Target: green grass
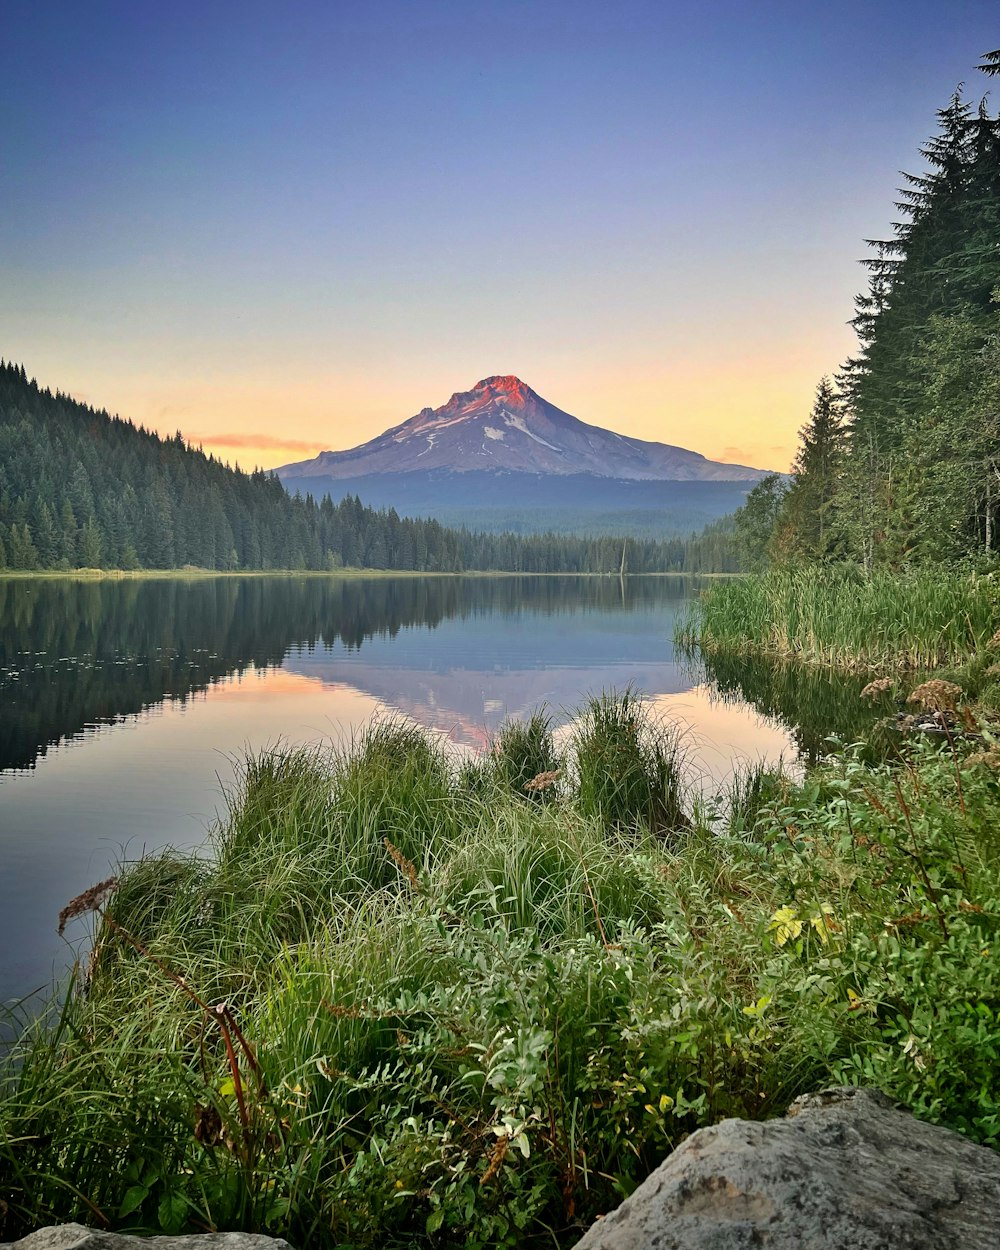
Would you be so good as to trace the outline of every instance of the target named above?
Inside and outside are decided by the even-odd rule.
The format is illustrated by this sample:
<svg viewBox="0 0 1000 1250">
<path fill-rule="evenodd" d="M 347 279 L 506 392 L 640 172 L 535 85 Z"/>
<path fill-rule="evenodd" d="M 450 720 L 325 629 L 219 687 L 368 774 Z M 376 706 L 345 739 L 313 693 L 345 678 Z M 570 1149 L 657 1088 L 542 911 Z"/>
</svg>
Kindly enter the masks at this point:
<svg viewBox="0 0 1000 1250">
<path fill-rule="evenodd" d="M 917 746 L 890 768 L 846 755 L 798 782 L 754 768 L 736 778 L 713 833 L 677 783 L 678 737 L 630 693 L 591 700 L 561 758 L 544 717 L 504 730 L 479 767 L 458 767 L 441 754 L 438 740 L 393 720 L 374 723 L 348 750 L 264 752 L 247 760 L 205 856 L 167 852 L 127 866 L 97 925 L 95 949 L 62 1004 L 29 1026 L 0 1069 L 0 1234 L 6 1241 L 44 1223 L 73 1220 L 135 1232 L 255 1228 L 315 1247 L 571 1246 L 595 1215 L 617 1205 L 686 1134 L 725 1115 L 777 1115 L 795 1095 L 829 1082 L 877 1084 L 924 1115 L 993 1145 L 1000 1143 L 1000 1100 L 993 1075 L 1000 1050 L 1000 750 Z M 561 772 L 535 799 L 521 779 L 542 762 Z"/>
<path fill-rule="evenodd" d="M 591 698 L 583 710 L 571 746 L 576 778 L 576 804 L 581 811 L 611 831 L 626 832 L 644 828 L 665 835 L 687 824 L 681 793 L 682 750 L 679 732 L 670 722 L 652 720 L 639 695 L 630 689 L 620 693 L 610 692 Z"/>
<path fill-rule="evenodd" d="M 1000 586 L 994 578 L 928 570 L 899 574 L 878 571 L 867 575 L 855 568 L 776 569 L 761 575 L 716 583 L 702 597 L 681 638 L 708 651 L 753 654 L 826 666 L 850 672 L 913 671 L 963 663 L 989 648 L 1000 624 Z"/>
</svg>

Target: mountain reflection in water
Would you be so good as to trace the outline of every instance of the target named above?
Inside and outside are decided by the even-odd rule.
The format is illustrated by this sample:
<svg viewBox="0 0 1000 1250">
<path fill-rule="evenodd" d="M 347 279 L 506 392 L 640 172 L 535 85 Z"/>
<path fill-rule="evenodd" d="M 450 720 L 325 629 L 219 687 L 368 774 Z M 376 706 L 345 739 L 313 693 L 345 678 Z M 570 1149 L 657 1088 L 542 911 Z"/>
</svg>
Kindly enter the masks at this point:
<svg viewBox="0 0 1000 1250">
<path fill-rule="evenodd" d="M 582 691 L 632 681 L 647 690 L 681 690 L 686 682 L 673 662 L 671 640 L 675 612 L 691 593 L 691 582 L 677 578 L 606 579 L 590 578 L 289 578 L 107 581 L 0 579 L 0 769 L 28 769 L 54 744 L 170 700 L 184 700 L 229 676 L 278 665 L 325 682 L 347 682 L 425 723 L 471 741 L 509 712 L 517 715 L 545 699 L 557 706 L 576 704 Z M 589 670 L 582 686 L 579 669 Z"/>
<path fill-rule="evenodd" d="M 0 850 L 6 871 L 0 877 L 0 999 L 27 992 L 62 974 L 73 953 L 55 934 L 57 914 L 68 899 L 109 874 L 115 861 L 167 846 L 200 846 L 243 754 L 280 742 L 304 743 L 349 737 L 377 713 L 400 713 L 446 736 L 459 749 L 481 749 L 504 719 L 547 705 L 557 726 L 565 726 L 587 693 L 632 685 L 651 698 L 655 710 L 689 724 L 698 766 L 716 778 L 730 769 L 732 758 L 791 756 L 789 731 L 741 701 L 715 701 L 691 667 L 673 656 L 672 631 L 696 588 L 680 578 L 464 577 L 288 577 L 131 579 L 0 579 Z M 82 939 L 86 927 L 79 921 L 67 936 Z"/>
</svg>

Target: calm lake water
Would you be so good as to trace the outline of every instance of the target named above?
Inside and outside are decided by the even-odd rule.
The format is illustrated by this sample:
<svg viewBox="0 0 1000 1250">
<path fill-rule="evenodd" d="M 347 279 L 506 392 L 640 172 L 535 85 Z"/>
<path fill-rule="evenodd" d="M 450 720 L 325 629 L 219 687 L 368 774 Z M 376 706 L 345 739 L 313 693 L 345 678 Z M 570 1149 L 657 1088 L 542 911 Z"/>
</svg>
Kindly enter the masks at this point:
<svg viewBox="0 0 1000 1250">
<path fill-rule="evenodd" d="M 302 743 L 349 736 L 377 713 L 392 711 L 441 733 L 459 750 L 481 750 L 506 716 L 521 717 L 543 704 L 564 727 L 585 694 L 632 684 L 649 696 L 654 708 L 689 725 L 693 776 L 710 789 L 739 760 L 794 758 L 803 734 L 765 674 L 749 703 L 733 673 L 706 674 L 673 654 L 672 630 L 697 586 L 686 579 L 482 578 L 249 578 L 106 581 L 0 579 L 0 1000 L 26 995 L 63 974 L 86 930 L 83 921 L 70 926 L 66 942 L 56 935 L 57 914 L 69 898 L 109 875 L 120 856 L 133 857 L 162 846 L 201 845 L 240 755 L 280 741 Z"/>
</svg>

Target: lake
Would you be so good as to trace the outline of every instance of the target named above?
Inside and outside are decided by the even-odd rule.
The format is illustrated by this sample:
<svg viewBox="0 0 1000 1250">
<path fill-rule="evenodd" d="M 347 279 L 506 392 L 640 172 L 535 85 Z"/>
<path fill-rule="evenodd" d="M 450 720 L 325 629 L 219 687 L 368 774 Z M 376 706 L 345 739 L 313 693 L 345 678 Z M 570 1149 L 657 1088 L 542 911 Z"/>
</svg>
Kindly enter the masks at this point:
<svg viewBox="0 0 1000 1250">
<path fill-rule="evenodd" d="M 0 905 L 0 1001 L 25 996 L 64 974 L 86 932 L 85 921 L 70 926 L 66 941 L 56 935 L 58 912 L 70 898 L 111 873 L 117 861 L 165 846 L 202 845 L 241 755 L 278 742 L 303 743 L 348 737 L 376 714 L 396 713 L 440 733 L 458 752 L 482 750 L 506 717 L 522 717 L 545 704 L 557 726 L 567 726 L 585 694 L 632 685 L 649 697 L 654 709 L 689 726 L 691 780 L 710 790 L 740 760 L 794 758 L 803 734 L 767 681 L 748 703 L 734 673 L 710 674 L 674 654 L 674 624 L 699 587 L 685 578 L 463 577 L 289 577 L 103 580 L 0 578 Z"/>
</svg>

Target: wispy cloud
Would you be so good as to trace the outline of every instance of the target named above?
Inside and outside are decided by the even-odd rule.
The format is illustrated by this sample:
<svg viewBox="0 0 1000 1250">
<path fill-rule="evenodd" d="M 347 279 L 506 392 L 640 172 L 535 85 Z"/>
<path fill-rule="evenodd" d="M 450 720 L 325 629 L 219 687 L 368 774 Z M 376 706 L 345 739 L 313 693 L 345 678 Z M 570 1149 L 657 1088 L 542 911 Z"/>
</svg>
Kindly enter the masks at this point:
<svg viewBox="0 0 1000 1250">
<path fill-rule="evenodd" d="M 709 459 L 723 463 L 744 463 L 753 453 L 750 451 L 742 448 L 731 446 L 726 446 L 719 455 L 708 457 Z"/>
<path fill-rule="evenodd" d="M 754 444 L 749 447 L 727 446 L 717 455 L 706 457 L 714 462 L 731 464 L 754 465 L 762 460 L 765 466 L 774 466 L 789 459 L 790 452 L 788 447 L 780 445 L 767 445 Z"/>
<path fill-rule="evenodd" d="M 196 446 L 201 445 L 239 449 L 300 451 L 315 453 L 322 449 L 319 442 L 281 438 L 265 434 L 239 433 L 206 434 L 194 433 L 185 433 L 186 440 Z"/>
</svg>

